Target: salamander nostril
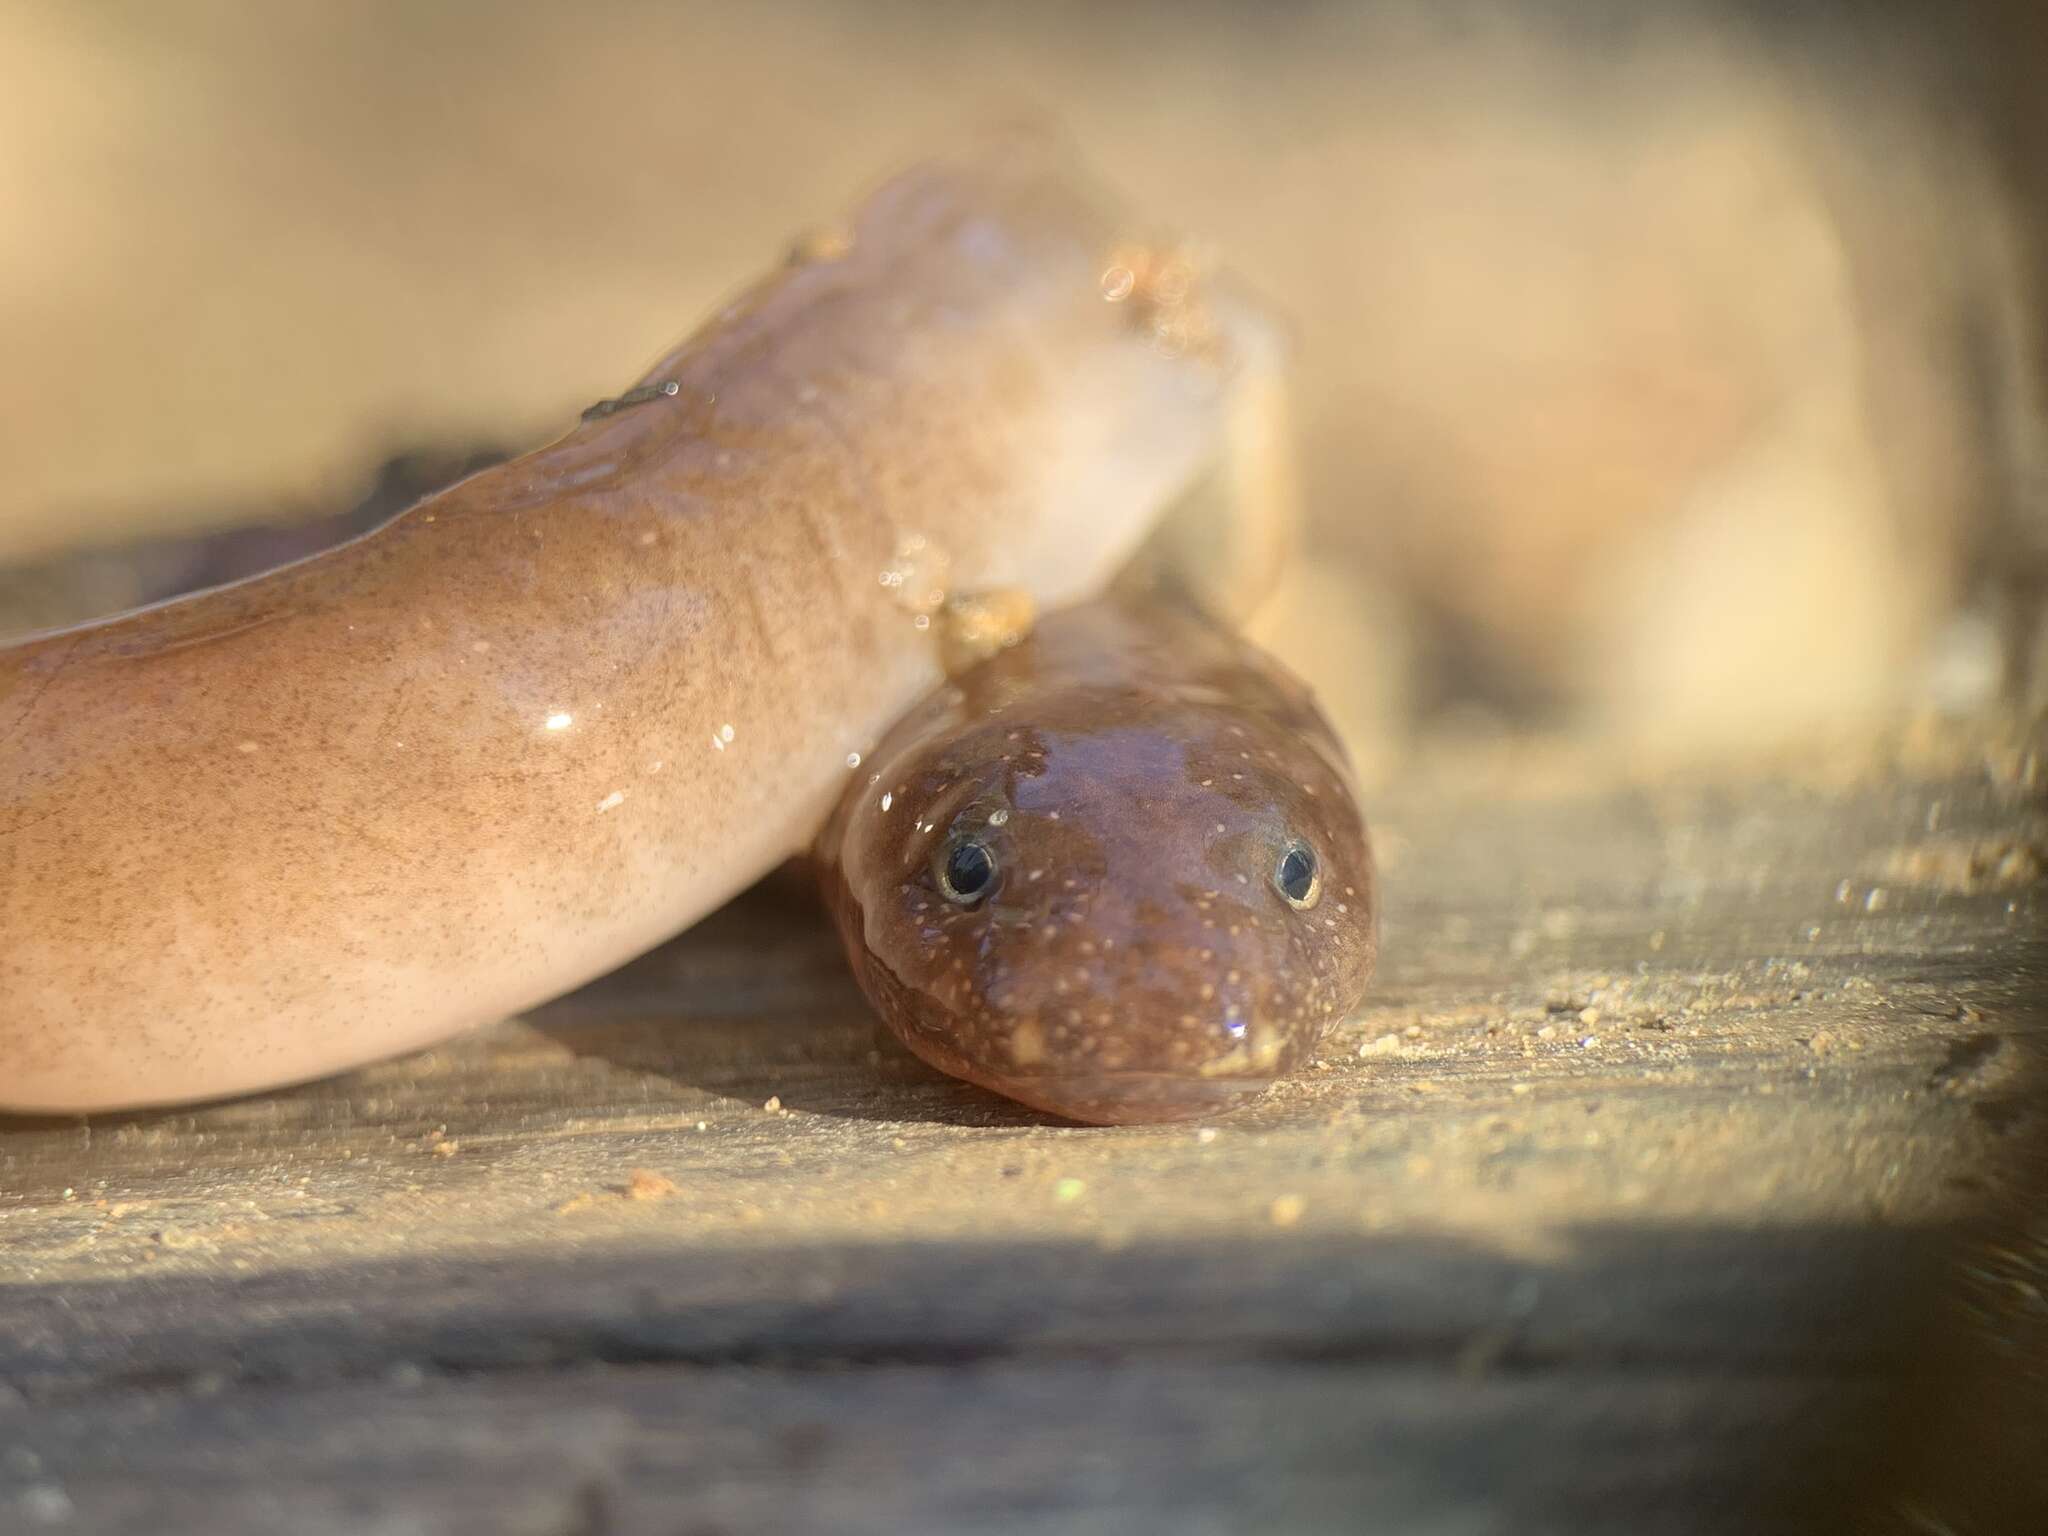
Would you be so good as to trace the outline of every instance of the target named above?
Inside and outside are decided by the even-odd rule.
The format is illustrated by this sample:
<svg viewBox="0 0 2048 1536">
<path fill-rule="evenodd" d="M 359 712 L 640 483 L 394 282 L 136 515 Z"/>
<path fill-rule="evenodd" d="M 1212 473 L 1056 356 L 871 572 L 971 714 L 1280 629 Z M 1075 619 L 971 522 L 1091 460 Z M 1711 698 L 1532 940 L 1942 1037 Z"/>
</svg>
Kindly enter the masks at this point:
<svg viewBox="0 0 2048 1536">
<path fill-rule="evenodd" d="M 1289 844 L 1282 854 L 1274 873 L 1274 884 L 1288 903 L 1298 910 L 1305 910 L 1315 905 L 1321 894 L 1320 871 L 1315 851 L 1307 844 L 1298 840 Z"/>
<path fill-rule="evenodd" d="M 946 856 L 940 868 L 940 884 L 948 900 L 963 906 L 974 906 L 987 895 L 994 885 L 997 868 L 993 855 L 985 845 L 970 840 L 955 845 Z"/>
</svg>

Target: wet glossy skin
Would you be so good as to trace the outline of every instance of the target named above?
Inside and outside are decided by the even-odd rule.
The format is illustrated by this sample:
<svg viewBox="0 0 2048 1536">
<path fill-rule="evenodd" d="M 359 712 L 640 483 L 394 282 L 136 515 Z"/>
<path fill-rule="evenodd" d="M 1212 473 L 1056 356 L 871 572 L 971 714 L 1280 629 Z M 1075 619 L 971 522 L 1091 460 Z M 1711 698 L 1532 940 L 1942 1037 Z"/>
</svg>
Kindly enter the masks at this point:
<svg viewBox="0 0 2048 1536">
<path fill-rule="evenodd" d="M 1365 991 L 1377 953 L 1376 875 L 1342 750 L 1303 688 L 1252 646 L 1188 613 L 1104 601 L 1047 618 L 1030 638 L 944 687 L 885 738 L 864 783 L 843 800 L 819 847 L 847 951 L 866 991 L 895 1033 L 929 1064 L 1044 1110 L 1097 1124 L 1168 1120 L 1220 1112 L 1253 1098 L 1297 1065 Z M 1312 850 L 1317 889 L 1302 889 L 1302 849 Z"/>
<path fill-rule="evenodd" d="M 1266 370 L 1271 337 L 1247 307 L 1209 291 L 1200 348 L 1164 345 L 1160 305 L 1106 299 L 1101 274 L 1130 232 L 1046 145 L 1002 143 L 902 175 L 649 371 L 636 403 L 594 415 L 557 443 L 469 478 L 365 538 L 265 577 L 0 648 L 0 1111 L 86 1111 L 219 1097 L 303 1080 L 415 1048 L 561 993 L 659 943 L 810 843 L 876 738 L 944 675 L 925 610 L 951 586 L 1018 588 L 1046 607 L 1098 592 L 1184 485 L 1210 467 L 1245 383 Z"/>
</svg>

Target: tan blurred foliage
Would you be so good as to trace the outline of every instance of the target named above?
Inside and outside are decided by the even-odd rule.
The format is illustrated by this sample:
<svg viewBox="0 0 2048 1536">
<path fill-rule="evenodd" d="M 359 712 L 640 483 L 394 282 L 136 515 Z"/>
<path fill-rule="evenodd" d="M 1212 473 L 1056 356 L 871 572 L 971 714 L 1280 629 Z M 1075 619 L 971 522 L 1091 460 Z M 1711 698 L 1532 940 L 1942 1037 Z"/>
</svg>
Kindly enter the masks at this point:
<svg viewBox="0 0 2048 1536">
<path fill-rule="evenodd" d="M 0 559 L 273 505 L 346 502 L 365 468 L 398 446 L 539 441 L 619 383 L 855 189 L 964 127 L 1021 111 L 1052 116 L 1150 213 L 1210 241 L 1293 321 L 1302 473 L 1319 551 L 1265 630 L 1328 694 L 1355 734 L 1459 701 L 1524 713 L 1558 709 L 1654 735 L 1770 729 L 1891 703 L 1937 654 L 1986 550 L 2040 528 L 2040 360 L 2023 203 L 2000 173 L 2029 125 L 1952 62 L 2034 44 L 2023 8 L 1989 42 L 1950 20 L 1745 25 L 1734 11 L 1461 4 L 1109 7 L 591 4 L 23 5 L 0 27 Z"/>
</svg>

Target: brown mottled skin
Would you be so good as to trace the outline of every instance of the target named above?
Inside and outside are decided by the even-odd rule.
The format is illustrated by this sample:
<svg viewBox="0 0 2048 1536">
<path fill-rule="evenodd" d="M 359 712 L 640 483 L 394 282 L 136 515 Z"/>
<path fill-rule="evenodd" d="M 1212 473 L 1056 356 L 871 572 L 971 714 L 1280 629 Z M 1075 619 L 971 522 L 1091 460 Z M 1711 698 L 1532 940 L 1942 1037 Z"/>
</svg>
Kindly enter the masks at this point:
<svg viewBox="0 0 2048 1536">
<path fill-rule="evenodd" d="M 1042 148 L 1006 145 L 905 174 L 647 374 L 679 390 L 590 420 L 555 444 L 462 481 L 365 538 L 264 577 L 0 649 L 0 1110 L 81 1111 L 212 1098 L 306 1079 L 416 1047 L 562 992 L 671 936 L 812 839 L 852 775 L 847 762 L 942 678 L 932 634 L 880 577 L 912 535 L 945 554 L 957 587 L 1019 587 L 1046 607 L 1096 592 L 1215 448 L 1221 420 L 1269 338 L 1248 312 L 1223 310 L 1219 346 L 1177 353 L 1102 296 L 1103 254 L 1128 235 Z"/>
<path fill-rule="evenodd" d="M 1028 638 L 943 687 L 888 735 L 818 845 L 846 948 L 866 991 L 895 1033 L 929 1064 L 1051 1113 L 1096 1123 L 1168 1120 L 1219 1112 L 1254 1097 L 1297 1064 L 1364 992 L 1377 954 L 1376 875 L 1344 752 L 1305 689 L 1253 646 L 1187 611 L 1100 600 L 1045 619 Z M 949 900 L 942 872 L 950 851 L 965 841 L 988 851 L 997 871 L 981 901 Z M 1275 884 L 1279 860 L 1296 840 L 1314 850 L 1320 869 L 1320 899 L 1298 911 Z"/>
</svg>

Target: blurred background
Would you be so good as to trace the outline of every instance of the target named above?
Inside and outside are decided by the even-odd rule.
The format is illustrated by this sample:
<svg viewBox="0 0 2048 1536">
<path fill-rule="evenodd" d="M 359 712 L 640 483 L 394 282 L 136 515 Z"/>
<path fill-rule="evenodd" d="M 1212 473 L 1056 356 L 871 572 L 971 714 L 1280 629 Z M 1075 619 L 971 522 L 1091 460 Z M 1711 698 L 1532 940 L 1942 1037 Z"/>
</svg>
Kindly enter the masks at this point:
<svg viewBox="0 0 2048 1536">
<path fill-rule="evenodd" d="M 1208 241 L 1283 313 L 1296 335 L 1299 445 L 1315 550 L 1268 619 L 1266 636 L 1322 689 L 1372 773 L 1420 729 L 1559 728 L 1668 749 L 1719 751 L 1893 710 L 1975 708 L 2037 687 L 2048 532 L 2048 388 L 2044 388 L 2044 29 L 2032 0 L 1953 5 L 1426 3 L 1021 5 L 769 4 L 2 4 L 0 26 L 0 631 L 67 621 L 220 572 L 169 546 L 112 558 L 118 542 L 403 503 L 480 457 L 538 445 L 621 384 L 813 225 L 909 158 L 995 118 L 1050 117 L 1147 216 Z"/>
</svg>

